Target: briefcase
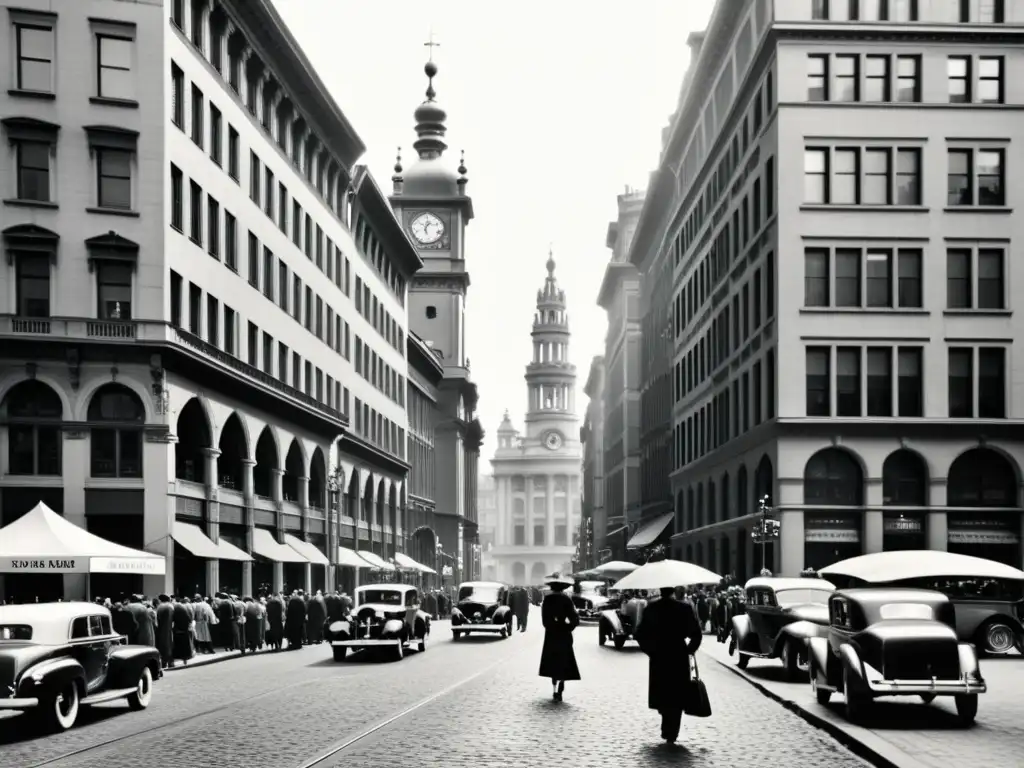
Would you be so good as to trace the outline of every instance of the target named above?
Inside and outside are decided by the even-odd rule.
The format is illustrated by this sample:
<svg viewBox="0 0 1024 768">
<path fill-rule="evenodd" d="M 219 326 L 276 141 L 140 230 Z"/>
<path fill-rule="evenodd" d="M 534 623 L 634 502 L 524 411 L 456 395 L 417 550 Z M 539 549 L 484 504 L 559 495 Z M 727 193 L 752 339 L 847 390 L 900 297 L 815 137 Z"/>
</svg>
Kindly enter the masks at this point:
<svg viewBox="0 0 1024 768">
<path fill-rule="evenodd" d="M 710 701 L 704 682 L 700 677 L 699 670 L 695 656 L 691 656 L 691 681 L 692 689 L 690 699 L 684 711 L 686 715 L 694 717 L 706 718 L 711 716 L 712 712 Z"/>
</svg>

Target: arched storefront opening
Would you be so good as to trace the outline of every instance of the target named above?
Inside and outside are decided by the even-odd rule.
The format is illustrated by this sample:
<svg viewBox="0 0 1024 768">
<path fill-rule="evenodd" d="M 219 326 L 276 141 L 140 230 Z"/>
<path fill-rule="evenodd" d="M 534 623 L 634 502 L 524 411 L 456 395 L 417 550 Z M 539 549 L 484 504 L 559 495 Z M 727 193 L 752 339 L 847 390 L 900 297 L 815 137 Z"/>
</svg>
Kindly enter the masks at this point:
<svg viewBox="0 0 1024 768">
<path fill-rule="evenodd" d="M 860 509 L 848 509 L 862 507 L 864 489 L 863 472 L 856 458 L 848 451 L 838 448 L 828 448 L 817 452 L 807 462 L 804 473 L 805 533 L 805 566 L 818 570 L 835 562 L 862 554 L 861 543 L 862 514 Z M 826 507 L 840 507 L 844 509 L 830 510 Z"/>
<path fill-rule="evenodd" d="M 775 502 L 775 493 L 774 489 L 775 481 L 773 465 L 768 455 L 763 455 L 756 468 L 754 475 L 754 495 L 752 512 L 759 512 L 762 499 L 766 499 L 766 503 L 770 508 Z M 777 541 L 770 541 L 764 546 L 754 543 L 754 574 L 759 574 L 761 570 L 766 569 L 774 574 L 776 569 L 777 556 L 776 550 L 778 545 Z"/>
<path fill-rule="evenodd" d="M 198 398 L 191 398 L 180 411 L 176 424 L 175 463 L 175 478 L 191 482 L 206 483 L 207 470 L 207 452 L 212 446 L 211 429 L 205 412 Z"/>
<path fill-rule="evenodd" d="M 885 511 L 883 522 L 883 550 L 918 550 L 927 548 L 925 528 L 925 509 L 928 503 L 928 470 L 923 458 L 915 452 L 907 449 L 900 449 L 890 454 L 883 464 L 883 505 L 890 507 L 901 507 L 899 511 Z"/>
<path fill-rule="evenodd" d="M 994 449 L 978 447 L 961 454 L 950 467 L 947 478 L 947 506 L 952 509 L 947 514 L 949 551 L 986 558 L 1017 567 L 1021 564 L 1020 517 L 1018 510 L 1018 471 L 1008 458 Z"/>
</svg>

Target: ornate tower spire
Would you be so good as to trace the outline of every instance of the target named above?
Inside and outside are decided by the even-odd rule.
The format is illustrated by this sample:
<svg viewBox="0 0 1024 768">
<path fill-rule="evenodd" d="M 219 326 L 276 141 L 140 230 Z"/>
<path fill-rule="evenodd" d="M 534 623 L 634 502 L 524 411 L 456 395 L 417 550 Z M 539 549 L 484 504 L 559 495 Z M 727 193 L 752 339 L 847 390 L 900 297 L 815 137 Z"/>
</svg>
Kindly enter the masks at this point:
<svg viewBox="0 0 1024 768">
<path fill-rule="evenodd" d="M 415 111 L 416 129 L 418 138 L 413 145 L 421 159 L 439 158 L 447 147 L 445 139 L 447 114 L 435 101 L 436 92 L 432 82 L 438 71 L 438 67 L 433 61 L 433 48 L 441 45 L 433 41 L 433 32 L 425 45 L 430 49 L 430 57 L 423 69 L 428 78 L 428 86 L 425 93 L 426 99 Z"/>
<path fill-rule="evenodd" d="M 535 314 L 532 333 L 534 354 L 526 375 L 529 391 L 529 406 L 527 421 L 545 420 L 550 416 L 574 419 L 575 403 L 575 368 L 569 361 L 569 345 L 570 337 L 565 292 L 559 287 L 555 274 L 556 264 L 553 254 L 553 250 L 550 246 L 546 266 L 547 273 L 543 287 L 537 291 L 537 309 Z"/>
<path fill-rule="evenodd" d="M 402 175 L 403 171 L 401 151 L 400 145 L 397 149 L 396 162 L 394 166 L 394 174 L 392 177 L 393 185 L 395 194 L 401 194 L 404 180 Z"/>
</svg>

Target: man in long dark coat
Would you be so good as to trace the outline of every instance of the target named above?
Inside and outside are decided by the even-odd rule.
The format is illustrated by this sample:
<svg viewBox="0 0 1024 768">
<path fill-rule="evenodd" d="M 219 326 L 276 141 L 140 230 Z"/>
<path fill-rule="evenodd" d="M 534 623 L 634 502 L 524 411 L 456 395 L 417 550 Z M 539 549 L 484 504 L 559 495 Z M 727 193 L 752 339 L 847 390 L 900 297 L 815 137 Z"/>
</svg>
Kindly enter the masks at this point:
<svg viewBox="0 0 1024 768">
<path fill-rule="evenodd" d="M 309 644 L 320 644 L 323 638 L 324 626 L 326 620 L 327 614 L 326 604 L 321 593 L 318 591 L 316 595 L 311 598 L 307 606 L 307 635 Z"/>
<path fill-rule="evenodd" d="M 262 624 L 263 616 L 260 604 L 254 601 L 252 597 L 244 597 L 244 614 L 245 618 L 244 631 L 244 644 L 246 649 L 252 652 L 256 651 L 260 643 L 260 631 Z"/>
<path fill-rule="evenodd" d="M 327 615 L 326 622 L 329 625 L 334 622 L 344 619 L 343 605 L 341 598 L 337 591 L 334 592 L 324 597 Z"/>
<path fill-rule="evenodd" d="M 172 634 L 173 650 L 173 659 L 182 661 L 186 664 L 194 655 L 194 651 L 192 631 L 192 614 L 183 602 L 175 600 L 173 604 L 172 613 L 173 630 Z"/>
<path fill-rule="evenodd" d="M 135 637 L 130 641 L 136 644 L 156 647 L 155 629 L 153 621 L 150 615 L 150 609 L 143 602 L 143 597 L 134 594 L 126 609 L 134 618 L 136 625 Z"/>
<path fill-rule="evenodd" d="M 423 598 L 421 607 L 424 612 L 430 615 L 432 619 L 437 619 L 437 612 L 438 606 L 436 597 L 433 591 L 430 591 L 425 594 Z"/>
<path fill-rule="evenodd" d="M 173 631 L 174 609 L 167 594 L 161 594 L 158 599 L 158 606 L 156 610 L 156 646 L 160 654 L 163 668 L 170 668 L 173 664 Z"/>
<path fill-rule="evenodd" d="M 516 587 L 511 596 L 511 607 L 517 622 L 517 627 L 520 632 L 525 632 L 527 628 L 528 617 L 531 603 L 530 598 L 526 590 L 521 587 Z"/>
<path fill-rule="evenodd" d="M 659 711 L 662 717 L 662 738 L 673 744 L 678 738 L 682 715 L 694 698 L 695 685 L 691 675 L 690 657 L 700 646 L 703 634 L 693 606 L 675 599 L 675 588 L 662 588 L 661 599 L 648 605 L 644 611 L 643 620 L 634 635 L 641 649 L 649 658 L 649 680 L 648 707 Z M 680 643 L 686 637 L 685 647 Z"/>
<path fill-rule="evenodd" d="M 219 641 L 219 645 L 228 651 L 236 649 L 235 640 L 235 622 L 232 602 L 227 594 L 221 593 L 216 608 L 216 612 L 219 622 L 218 626 Z"/>
<path fill-rule="evenodd" d="M 245 614 L 244 604 L 237 595 L 231 595 L 233 646 L 236 649 L 240 650 L 243 656 L 245 653 L 245 641 L 244 636 Z"/>
<path fill-rule="evenodd" d="M 288 640 L 288 650 L 296 650 L 302 647 L 305 632 L 306 614 L 306 605 L 301 594 L 296 590 L 288 601 L 285 624 L 285 633 Z"/>
<path fill-rule="evenodd" d="M 111 607 L 112 621 L 112 625 L 115 632 L 126 637 L 128 642 L 133 644 L 136 642 L 137 628 L 137 623 L 132 613 L 127 609 L 128 599 L 124 597 L 121 602 L 115 604 Z"/>
<path fill-rule="evenodd" d="M 269 631 L 267 634 L 267 640 L 270 647 L 277 651 L 281 649 L 284 636 L 284 621 L 285 605 L 283 599 L 280 594 L 276 594 L 268 598 L 266 607 L 269 626 Z"/>
</svg>

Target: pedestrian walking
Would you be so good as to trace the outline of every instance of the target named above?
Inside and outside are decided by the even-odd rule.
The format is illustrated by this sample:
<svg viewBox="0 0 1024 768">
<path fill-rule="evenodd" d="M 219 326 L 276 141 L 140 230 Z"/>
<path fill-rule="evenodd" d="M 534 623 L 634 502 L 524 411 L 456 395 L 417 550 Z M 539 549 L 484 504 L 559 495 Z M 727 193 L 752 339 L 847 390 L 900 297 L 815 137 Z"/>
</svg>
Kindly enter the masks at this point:
<svg viewBox="0 0 1024 768">
<path fill-rule="evenodd" d="M 156 646 L 159 651 L 163 668 L 170 668 L 173 664 L 173 625 L 174 609 L 169 596 L 162 593 L 158 598 L 158 606 L 156 610 Z"/>
<path fill-rule="evenodd" d="M 542 622 L 545 632 L 539 672 L 539 676 L 551 679 L 553 688 L 553 700 L 562 701 L 565 681 L 576 681 L 581 679 L 573 648 L 573 632 L 579 624 L 579 618 L 570 596 L 564 592 L 573 586 L 573 581 L 555 574 L 546 583 L 551 591 L 544 598 L 542 605 Z"/>
<path fill-rule="evenodd" d="M 674 587 L 661 588 L 661 598 L 646 607 L 642 624 L 633 635 L 640 648 L 649 658 L 648 706 L 660 713 L 662 720 L 661 737 L 671 744 L 678 739 L 682 714 L 693 706 L 698 696 L 697 682 L 691 673 L 691 657 L 701 645 L 703 633 L 693 605 L 676 600 Z M 685 645 L 681 642 L 685 637 Z"/>
<path fill-rule="evenodd" d="M 525 632 L 527 628 L 529 611 L 531 603 L 529 595 L 525 588 L 521 587 L 516 587 L 513 591 L 511 597 L 511 608 L 516 618 L 517 628 L 519 632 Z"/>
</svg>

